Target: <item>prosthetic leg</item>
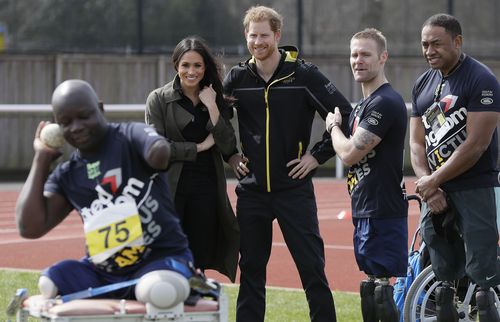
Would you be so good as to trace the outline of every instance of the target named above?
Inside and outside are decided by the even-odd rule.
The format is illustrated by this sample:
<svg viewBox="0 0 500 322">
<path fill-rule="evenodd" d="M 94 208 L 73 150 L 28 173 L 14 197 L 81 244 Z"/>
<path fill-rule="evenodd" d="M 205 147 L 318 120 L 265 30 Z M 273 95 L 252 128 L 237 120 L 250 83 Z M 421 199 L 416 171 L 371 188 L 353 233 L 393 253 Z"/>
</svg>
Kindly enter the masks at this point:
<svg viewBox="0 0 500 322">
<path fill-rule="evenodd" d="M 500 322 L 500 318 L 498 312 L 498 310 L 495 304 L 496 300 L 495 301 L 496 296 L 489 288 L 487 289 L 481 287 L 476 294 L 476 303 L 478 308 L 479 318 L 479 322 Z"/>
<path fill-rule="evenodd" d="M 379 322 L 377 315 L 376 306 L 374 297 L 375 283 L 375 278 L 372 276 L 368 276 L 368 279 L 361 282 L 360 287 L 361 306 L 363 319 L 364 322 Z"/>
<path fill-rule="evenodd" d="M 437 320 L 443 322 L 456 322 L 460 319 L 454 302 L 455 291 L 448 282 L 443 282 L 441 286 L 436 288 L 436 302 Z"/>
<path fill-rule="evenodd" d="M 381 322 L 399 322 L 399 313 L 393 297 L 393 288 L 390 284 L 389 278 L 385 277 L 377 278 L 374 294 L 375 302 L 376 304 L 377 314 Z"/>
<path fill-rule="evenodd" d="M 39 277 L 38 286 L 39 290 L 43 297 L 48 299 L 53 298 L 57 295 L 58 291 L 57 287 L 54 283 L 49 277 L 43 275 Z"/>
<path fill-rule="evenodd" d="M 163 309 L 171 308 L 183 303 L 190 293 L 190 288 L 187 279 L 177 272 L 165 270 L 159 270 L 148 273 L 141 277 L 135 289 L 136 298 L 139 301 L 158 308 Z"/>
</svg>

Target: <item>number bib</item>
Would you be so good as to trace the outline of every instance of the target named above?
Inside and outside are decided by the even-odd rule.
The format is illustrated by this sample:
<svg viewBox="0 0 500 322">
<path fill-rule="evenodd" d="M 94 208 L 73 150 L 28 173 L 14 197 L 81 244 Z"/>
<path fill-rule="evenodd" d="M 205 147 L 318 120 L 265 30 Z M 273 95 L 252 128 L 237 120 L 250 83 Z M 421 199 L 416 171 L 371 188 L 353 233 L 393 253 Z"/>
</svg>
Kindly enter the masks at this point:
<svg viewBox="0 0 500 322">
<path fill-rule="evenodd" d="M 121 250 L 126 247 L 142 248 L 144 245 L 142 227 L 138 210 L 135 202 L 126 202 L 110 206 L 100 211 L 95 212 L 93 216 L 84 224 L 84 228 L 87 248 L 90 259 L 93 263 L 98 264 L 103 262 Z"/>
</svg>

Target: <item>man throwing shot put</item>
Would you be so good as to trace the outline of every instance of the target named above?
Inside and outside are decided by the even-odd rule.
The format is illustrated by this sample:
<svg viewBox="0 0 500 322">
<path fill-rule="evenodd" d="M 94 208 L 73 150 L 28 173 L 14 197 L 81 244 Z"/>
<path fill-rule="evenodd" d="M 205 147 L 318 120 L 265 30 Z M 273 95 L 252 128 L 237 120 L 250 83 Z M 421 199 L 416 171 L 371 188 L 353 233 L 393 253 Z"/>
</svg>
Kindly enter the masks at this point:
<svg viewBox="0 0 500 322">
<path fill-rule="evenodd" d="M 89 84 L 81 80 L 68 80 L 59 85 L 54 91 L 52 99 L 54 118 L 61 128 L 66 141 L 76 148 L 67 161 L 60 164 L 50 174 L 50 164 L 62 154 L 42 142 L 39 134 L 46 123 L 42 121 L 37 128 L 34 143 L 35 154 L 29 175 L 17 201 L 16 210 L 17 226 L 22 237 L 29 238 L 39 238 L 61 223 L 74 209 L 78 212 L 83 222 L 86 244 L 86 256 L 80 260 L 64 260 L 43 271 L 39 281 L 39 287 L 43 297 L 50 298 L 104 285 L 134 279 L 153 271 L 171 271 L 180 264 L 186 264 L 193 260 L 186 237 L 182 231 L 174 211 L 163 170 L 168 166 L 170 152 L 169 143 L 146 124 L 136 123 L 110 124 L 104 117 L 102 104 Z M 112 298 L 135 298 L 132 286 L 107 295 Z"/>
</svg>

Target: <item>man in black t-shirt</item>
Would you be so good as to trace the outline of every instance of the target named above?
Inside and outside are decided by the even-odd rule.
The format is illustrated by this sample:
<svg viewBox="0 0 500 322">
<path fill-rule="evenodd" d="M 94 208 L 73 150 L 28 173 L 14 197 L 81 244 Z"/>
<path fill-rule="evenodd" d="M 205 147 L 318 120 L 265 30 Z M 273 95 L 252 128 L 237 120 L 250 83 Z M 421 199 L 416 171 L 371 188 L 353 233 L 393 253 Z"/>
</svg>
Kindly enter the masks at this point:
<svg viewBox="0 0 500 322">
<path fill-rule="evenodd" d="M 89 84 L 80 80 L 68 80 L 59 85 L 54 92 L 52 100 L 54 118 L 59 125 L 67 142 L 76 148 L 67 161 L 61 163 L 50 173 L 51 163 L 60 156 L 60 152 L 46 145 L 40 138 L 40 133 L 46 123 L 42 121 L 38 127 L 34 141 L 35 154 L 30 173 L 17 201 L 16 210 L 17 223 L 21 236 L 28 238 L 39 238 L 54 228 L 75 209 L 82 219 L 86 245 L 86 256 L 80 260 L 64 260 L 51 266 L 43 272 L 39 282 L 40 291 L 45 298 L 52 298 L 106 285 L 137 279 L 150 272 L 161 270 L 177 271 L 188 278 L 192 275 L 186 264 L 193 260 L 187 239 L 181 228 L 169 195 L 165 176 L 161 171 L 167 168 L 170 156 L 170 144 L 152 128 L 143 123 L 130 123 L 110 124 L 104 117 L 102 104 Z M 131 286 L 106 296 L 117 298 L 134 298 L 134 290 Z M 184 270 L 175 269 L 175 263 L 180 263 Z"/>
<path fill-rule="evenodd" d="M 434 274 L 444 283 L 437 290 L 438 320 L 447 319 L 458 320 L 458 314 L 453 304 L 454 292 L 449 283 L 467 274 L 480 288 L 476 295 L 480 321 L 500 321 L 495 304 L 494 294 L 489 291 L 490 287 L 500 284 L 500 264 L 497 257 L 498 233 L 496 222 L 497 214 L 494 187 L 499 186 L 497 165 L 498 145 L 496 126 L 500 109 L 500 88 L 496 77 L 486 66 L 462 52 L 462 33 L 460 24 L 455 17 L 445 14 L 438 14 L 431 17 L 423 24 L 421 38 L 422 52 L 431 68 L 416 80 L 412 96 L 412 115 L 410 123 L 410 140 L 412 165 L 417 177 L 416 190 L 425 202 L 422 209 L 421 228 L 422 236 L 429 250 Z M 443 226 L 454 215 L 458 232 Z"/>
<path fill-rule="evenodd" d="M 326 120 L 326 126 L 331 135 L 334 149 L 344 163 L 351 166 L 347 178 L 348 190 L 351 196 L 354 231 L 354 251 L 358 266 L 369 278 L 361 282 L 360 289 L 362 313 L 364 321 L 398 321 L 398 312 L 393 297 L 393 289 L 389 282 L 389 277 L 406 276 L 407 264 L 407 221 L 408 207 L 402 174 L 404 144 L 407 122 L 406 106 L 401 96 L 392 89 L 385 76 L 384 68 L 388 55 L 386 48 L 386 40 L 380 31 L 370 28 L 357 33 L 352 38 L 350 43 L 351 55 L 350 61 L 354 79 L 362 85 L 363 98 L 357 105 L 351 114 L 349 122 L 351 136 L 347 138 L 339 128 L 343 118 L 336 107 L 335 114 L 329 113 Z"/>
</svg>

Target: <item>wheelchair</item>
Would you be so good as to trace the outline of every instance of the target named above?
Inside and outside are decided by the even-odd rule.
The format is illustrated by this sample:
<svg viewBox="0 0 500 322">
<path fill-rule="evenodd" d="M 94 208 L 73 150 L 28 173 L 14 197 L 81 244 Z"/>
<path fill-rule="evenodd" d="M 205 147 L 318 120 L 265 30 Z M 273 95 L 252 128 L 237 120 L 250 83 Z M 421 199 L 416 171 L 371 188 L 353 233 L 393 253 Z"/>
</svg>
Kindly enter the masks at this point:
<svg viewBox="0 0 500 322">
<path fill-rule="evenodd" d="M 417 276 L 409 288 L 405 298 L 403 312 L 403 322 L 426 322 L 437 321 L 436 300 L 436 289 L 442 285 L 442 281 L 438 281 L 432 269 L 432 265 L 430 262 Z M 476 293 L 480 288 L 467 277 L 452 282 L 452 286 L 456 291 L 454 302 L 461 322 L 477 321 L 478 317 L 478 310 L 475 298 Z M 500 284 L 493 288 L 497 310 L 500 315 Z M 497 205 L 500 205 L 500 190 L 496 190 L 497 198 Z M 422 242 L 420 249 L 421 254 L 425 252 L 425 243 Z M 500 229 L 500 214 L 497 210 L 497 224 Z M 500 257 L 500 245 L 497 252 Z"/>
<path fill-rule="evenodd" d="M 404 322 L 424 322 L 437 321 L 436 312 L 436 299 L 435 294 L 436 288 L 441 285 L 441 281 L 437 280 L 432 270 L 432 266 L 427 266 L 417 277 L 409 289 L 405 301 L 403 315 Z M 477 321 L 477 307 L 475 301 L 475 294 L 479 288 L 466 277 L 454 282 L 452 286 L 456 289 L 455 304 L 460 317 L 459 321 Z M 497 309 L 500 314 L 500 285 L 494 288 L 496 296 L 496 303 Z"/>
</svg>

